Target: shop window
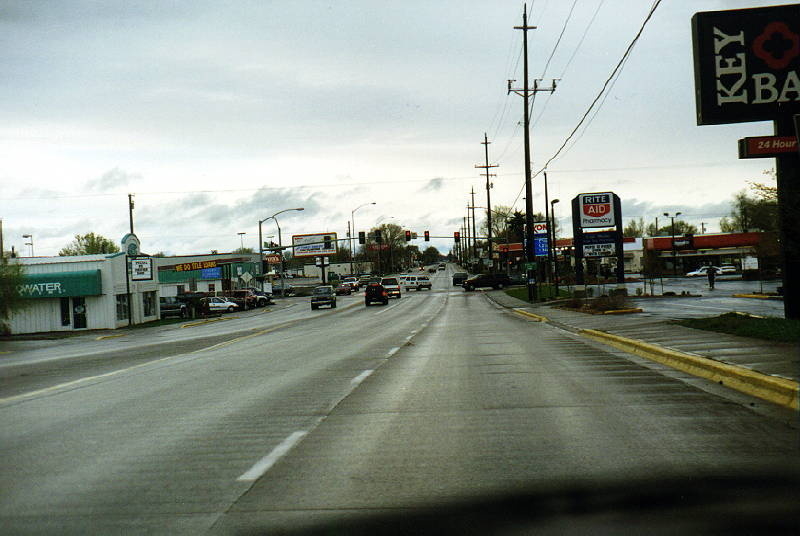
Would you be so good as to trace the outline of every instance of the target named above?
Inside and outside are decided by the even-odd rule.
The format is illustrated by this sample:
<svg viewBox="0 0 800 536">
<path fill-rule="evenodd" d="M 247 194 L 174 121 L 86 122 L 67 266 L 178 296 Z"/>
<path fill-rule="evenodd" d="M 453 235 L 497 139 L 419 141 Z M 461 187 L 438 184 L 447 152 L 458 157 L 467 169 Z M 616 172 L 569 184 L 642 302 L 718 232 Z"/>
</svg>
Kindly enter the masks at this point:
<svg viewBox="0 0 800 536">
<path fill-rule="evenodd" d="M 183 285 L 177 285 L 177 294 L 180 295 L 185 293 L 185 286 Z"/>
<path fill-rule="evenodd" d="M 129 309 L 128 294 L 121 294 L 116 296 L 116 320 L 127 320 L 129 317 Z"/>
<path fill-rule="evenodd" d="M 208 291 L 211 292 L 215 292 L 215 284 L 211 283 L 209 283 L 208 286 Z"/>
<path fill-rule="evenodd" d="M 189 287 L 191 292 L 197 292 L 197 280 L 195 279 L 191 279 L 189 282 Z"/>
<path fill-rule="evenodd" d="M 64 326 L 68 326 L 71 324 L 70 305 L 70 298 L 61 298 L 60 301 L 61 325 Z"/>
<path fill-rule="evenodd" d="M 151 291 L 149 292 L 143 292 L 143 308 L 145 317 L 155 316 L 156 312 L 156 291 Z"/>
</svg>

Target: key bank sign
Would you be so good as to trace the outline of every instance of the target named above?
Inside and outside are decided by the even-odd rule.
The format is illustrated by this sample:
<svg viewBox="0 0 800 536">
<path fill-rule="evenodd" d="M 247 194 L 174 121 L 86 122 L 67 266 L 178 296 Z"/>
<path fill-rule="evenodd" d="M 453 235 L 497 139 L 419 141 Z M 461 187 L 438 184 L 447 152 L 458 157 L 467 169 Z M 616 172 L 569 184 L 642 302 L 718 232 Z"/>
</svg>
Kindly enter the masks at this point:
<svg viewBox="0 0 800 536">
<path fill-rule="evenodd" d="M 578 195 L 579 205 L 580 227 L 583 228 L 611 227 L 616 226 L 613 198 L 614 194 L 609 191 L 604 193 L 589 193 Z"/>
<path fill-rule="evenodd" d="M 697 124 L 704 125 L 770 120 L 780 115 L 800 114 L 800 4 L 760 8 L 696 13 L 692 18 Z"/>
</svg>

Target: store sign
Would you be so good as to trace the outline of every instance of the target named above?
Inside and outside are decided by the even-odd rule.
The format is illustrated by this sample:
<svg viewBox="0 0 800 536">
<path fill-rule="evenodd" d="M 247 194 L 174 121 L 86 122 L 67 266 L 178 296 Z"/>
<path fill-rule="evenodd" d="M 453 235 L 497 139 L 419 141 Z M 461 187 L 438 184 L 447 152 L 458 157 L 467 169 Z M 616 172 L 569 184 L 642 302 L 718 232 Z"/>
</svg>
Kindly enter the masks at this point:
<svg viewBox="0 0 800 536">
<path fill-rule="evenodd" d="M 130 261 L 131 281 L 144 281 L 153 279 L 153 267 L 152 258 L 148 257 L 131 257 Z"/>
<path fill-rule="evenodd" d="M 23 283 L 17 287 L 18 294 L 24 298 L 49 298 L 93 296 L 102 294 L 102 284 L 100 270 L 86 270 L 88 271 L 65 272 L 42 274 L 25 274 Z"/>
<path fill-rule="evenodd" d="M 739 158 L 743 159 L 750 158 L 768 158 L 780 156 L 789 153 L 795 153 L 798 149 L 798 141 L 796 137 L 790 136 L 764 136 L 760 137 L 747 137 L 739 140 Z"/>
<path fill-rule="evenodd" d="M 216 279 L 222 279 L 222 267 L 214 267 L 212 268 L 205 268 L 200 270 L 200 274 L 201 279 L 207 280 Z"/>
<path fill-rule="evenodd" d="M 697 125 L 705 125 L 767 120 L 800 113 L 800 4 L 780 6 L 696 13 L 692 19 Z"/>
<path fill-rule="evenodd" d="M 210 268 L 214 268 L 218 266 L 217 261 L 213 260 L 204 261 L 185 263 L 175 265 L 175 271 L 179 272 L 196 270 L 200 270 Z"/>
<path fill-rule="evenodd" d="M 616 256 L 617 253 L 614 242 L 601 243 L 583 244 L 583 257 L 609 257 Z"/>
<path fill-rule="evenodd" d="M 281 263 L 281 259 L 280 255 L 265 255 L 265 259 L 268 264 L 279 264 Z"/>
<path fill-rule="evenodd" d="M 610 192 L 594 193 L 579 194 L 578 197 L 580 224 L 580 228 L 612 227 L 616 225 L 614 206 L 614 194 Z"/>
<path fill-rule="evenodd" d="M 293 235 L 292 240 L 293 254 L 297 257 L 309 257 L 323 255 L 334 255 L 337 251 L 337 237 L 336 233 L 318 233 L 316 234 Z"/>
</svg>

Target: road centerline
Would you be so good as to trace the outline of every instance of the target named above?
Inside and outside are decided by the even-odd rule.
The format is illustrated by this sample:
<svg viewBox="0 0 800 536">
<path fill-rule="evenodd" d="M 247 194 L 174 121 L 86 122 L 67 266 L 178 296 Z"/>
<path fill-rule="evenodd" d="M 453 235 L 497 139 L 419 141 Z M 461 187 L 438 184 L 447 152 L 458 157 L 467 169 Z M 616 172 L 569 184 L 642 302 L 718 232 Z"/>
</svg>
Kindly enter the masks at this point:
<svg viewBox="0 0 800 536">
<path fill-rule="evenodd" d="M 296 431 L 291 434 L 278 445 L 274 449 L 255 464 L 247 471 L 237 478 L 237 481 L 255 481 L 266 473 L 278 460 L 289 452 L 307 433 L 307 431 Z"/>
</svg>

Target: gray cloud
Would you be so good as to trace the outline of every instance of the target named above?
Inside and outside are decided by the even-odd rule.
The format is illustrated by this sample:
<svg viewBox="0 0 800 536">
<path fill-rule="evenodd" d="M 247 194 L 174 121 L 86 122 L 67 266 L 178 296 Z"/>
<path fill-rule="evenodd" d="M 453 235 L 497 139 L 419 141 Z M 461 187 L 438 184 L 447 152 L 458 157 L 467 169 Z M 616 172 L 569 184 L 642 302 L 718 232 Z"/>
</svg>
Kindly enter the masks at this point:
<svg viewBox="0 0 800 536">
<path fill-rule="evenodd" d="M 97 178 L 89 181 L 85 184 L 85 189 L 93 191 L 107 191 L 121 186 L 125 186 L 134 181 L 141 179 L 141 175 L 133 173 L 129 173 L 119 168 L 113 168 Z"/>
<path fill-rule="evenodd" d="M 438 191 L 443 187 L 444 183 L 444 178 L 438 177 L 430 180 L 417 191 L 422 192 Z"/>
</svg>

